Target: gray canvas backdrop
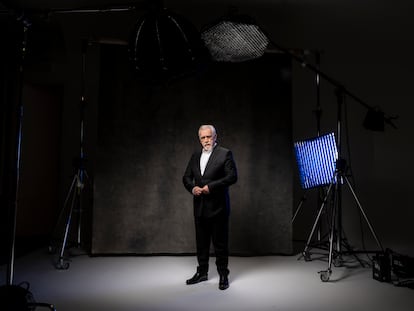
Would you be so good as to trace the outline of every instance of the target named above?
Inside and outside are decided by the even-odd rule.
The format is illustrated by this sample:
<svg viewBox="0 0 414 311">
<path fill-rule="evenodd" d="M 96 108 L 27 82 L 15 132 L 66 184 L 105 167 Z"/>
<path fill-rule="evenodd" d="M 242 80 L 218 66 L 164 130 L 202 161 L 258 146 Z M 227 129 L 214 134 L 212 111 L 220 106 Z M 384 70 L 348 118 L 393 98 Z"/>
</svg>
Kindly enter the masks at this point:
<svg viewBox="0 0 414 311">
<path fill-rule="evenodd" d="M 236 255 L 288 254 L 292 252 L 291 229 L 293 179 L 292 175 L 293 159 L 291 133 L 291 63 L 289 58 L 283 55 L 266 55 L 260 59 L 236 64 L 214 63 L 195 74 L 180 78 L 163 85 L 151 85 L 134 77 L 129 67 L 126 47 L 103 45 L 101 49 L 101 67 L 98 118 L 98 137 L 95 175 L 92 240 L 92 254 L 171 254 L 194 253 L 195 249 L 192 198 L 182 185 L 182 176 L 192 152 L 200 148 L 197 131 L 200 124 L 214 124 L 218 132 L 218 142 L 233 151 L 240 179 L 231 189 L 230 253 Z"/>
</svg>

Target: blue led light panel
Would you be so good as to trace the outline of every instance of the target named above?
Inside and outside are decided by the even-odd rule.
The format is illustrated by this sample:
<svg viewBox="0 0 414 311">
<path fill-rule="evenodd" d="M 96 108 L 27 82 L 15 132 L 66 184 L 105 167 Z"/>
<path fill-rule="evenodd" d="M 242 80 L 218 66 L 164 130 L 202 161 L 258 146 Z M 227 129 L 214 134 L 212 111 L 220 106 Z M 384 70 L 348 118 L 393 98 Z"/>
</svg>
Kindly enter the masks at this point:
<svg viewBox="0 0 414 311">
<path fill-rule="evenodd" d="M 301 187 L 305 189 L 308 189 L 329 184 L 336 181 L 333 178 L 335 173 L 336 163 L 338 155 L 335 137 L 334 133 L 327 134 L 301 141 L 294 142 L 294 148 L 299 172 Z"/>
</svg>

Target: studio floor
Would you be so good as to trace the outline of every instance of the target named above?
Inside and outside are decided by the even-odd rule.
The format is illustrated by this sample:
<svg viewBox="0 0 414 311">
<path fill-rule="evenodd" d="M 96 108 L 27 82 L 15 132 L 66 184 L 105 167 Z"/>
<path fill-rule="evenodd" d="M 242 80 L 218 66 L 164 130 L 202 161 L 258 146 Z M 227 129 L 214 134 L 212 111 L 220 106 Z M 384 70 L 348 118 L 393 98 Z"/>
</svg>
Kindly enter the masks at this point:
<svg viewBox="0 0 414 311">
<path fill-rule="evenodd" d="M 117 311 L 164 310 L 193 310 L 212 311 L 216 310 L 323 311 L 343 310 L 350 311 L 374 310 L 379 311 L 414 311 L 414 291 L 408 287 L 398 287 L 391 283 L 380 282 L 372 278 L 372 268 L 367 266 L 363 267 L 353 258 L 345 258 L 345 263 L 340 267 L 333 266 L 329 281 L 321 282 L 319 271 L 328 269 L 326 258 L 314 258 L 310 261 L 305 261 L 297 255 L 288 256 L 230 257 L 230 287 L 224 291 L 218 290 L 218 275 L 214 268 L 214 257 L 210 263 L 212 267 L 208 281 L 189 286 L 184 283 L 195 271 L 196 261 L 194 256 L 139 256 L 91 257 L 83 254 L 70 257 L 70 264 L 67 270 L 55 269 L 56 256 L 41 249 L 16 259 L 14 267 L 13 284 L 27 281 L 36 301 L 53 304 L 57 311 L 79 311 L 112 310 Z M 0 267 L 2 285 L 6 283 L 6 265 Z"/>
</svg>

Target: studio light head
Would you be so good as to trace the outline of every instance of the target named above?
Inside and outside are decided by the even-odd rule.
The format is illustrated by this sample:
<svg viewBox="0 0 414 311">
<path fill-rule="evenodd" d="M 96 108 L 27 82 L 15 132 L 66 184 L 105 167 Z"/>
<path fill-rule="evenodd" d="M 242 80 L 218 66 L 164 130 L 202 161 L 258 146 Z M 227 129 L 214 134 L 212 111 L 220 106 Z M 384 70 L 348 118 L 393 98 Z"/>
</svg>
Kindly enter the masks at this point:
<svg viewBox="0 0 414 311">
<path fill-rule="evenodd" d="M 157 8 L 150 11 L 139 19 L 136 23 L 130 37 L 129 47 L 130 57 L 134 69 L 145 77 L 151 80 L 166 80 L 193 72 L 208 59 L 208 52 L 201 39 L 200 34 L 194 25 L 187 19 L 179 14 L 165 8 Z"/>
<path fill-rule="evenodd" d="M 258 58 L 264 54 L 269 44 L 269 40 L 252 18 L 242 15 L 231 14 L 231 15 L 224 17 L 214 24 L 205 28 L 201 33 L 201 37 L 210 53 L 212 60 L 219 62 L 241 62 Z"/>
<path fill-rule="evenodd" d="M 294 142 L 294 149 L 299 172 L 300 181 L 302 189 L 308 189 L 329 184 L 335 182 L 334 177 L 338 155 L 337 147 L 334 133 L 330 133 L 328 134 L 319 136 L 300 141 Z"/>
</svg>

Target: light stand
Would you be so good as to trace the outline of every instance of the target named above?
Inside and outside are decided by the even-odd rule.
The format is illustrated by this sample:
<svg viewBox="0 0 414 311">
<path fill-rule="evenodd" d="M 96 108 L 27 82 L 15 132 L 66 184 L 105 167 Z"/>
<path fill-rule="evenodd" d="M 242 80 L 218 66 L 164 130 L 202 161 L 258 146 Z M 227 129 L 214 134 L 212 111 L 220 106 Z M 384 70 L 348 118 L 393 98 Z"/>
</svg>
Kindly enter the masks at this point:
<svg viewBox="0 0 414 311">
<path fill-rule="evenodd" d="M 0 293 L 2 306 L 9 310 L 27 310 L 33 310 L 37 307 L 45 307 L 52 311 L 56 311 L 53 304 L 38 302 L 34 302 L 32 294 L 29 290 L 28 286 L 25 288 L 22 283 L 14 286 L 14 270 L 16 235 L 17 214 L 19 193 L 20 179 L 21 158 L 23 131 L 23 119 L 24 111 L 23 96 L 24 70 L 25 58 L 27 51 L 28 34 L 31 23 L 23 14 L 16 19 L 22 24 L 23 34 L 19 54 L 20 59 L 17 82 L 18 88 L 17 98 L 18 100 L 17 114 L 18 112 L 17 125 L 16 150 L 15 157 L 15 171 L 13 183 L 14 200 L 10 209 L 10 213 L 9 217 L 10 223 L 9 260 L 7 264 L 7 268 L 6 285 L 0 287 Z"/>
<path fill-rule="evenodd" d="M 354 199 L 358 206 L 359 210 L 363 216 L 380 250 L 384 252 L 383 246 L 379 240 L 376 233 L 367 216 L 346 174 L 346 161 L 342 158 L 341 145 L 342 107 L 344 98 L 343 89 L 337 89 L 336 91 L 338 106 L 337 135 L 337 141 L 338 159 L 336 162 L 336 167 L 335 172 L 322 203 L 303 252 L 304 259 L 308 261 L 310 260 L 309 250 L 312 237 L 315 231 L 322 212 L 326 206 L 329 198 L 333 198 L 333 204 L 331 212 L 331 224 L 329 234 L 329 244 L 328 267 L 327 269 L 319 272 L 321 280 L 325 282 L 329 280 L 332 272 L 332 264 L 335 259 L 335 266 L 340 266 L 342 263 L 342 255 L 345 253 L 353 253 L 347 242 L 342 236 L 342 184 L 345 183 L 348 187 Z M 347 248 L 348 252 L 343 252 L 342 248 L 343 246 Z M 363 267 L 363 263 L 356 257 L 361 264 Z"/>
<path fill-rule="evenodd" d="M 380 250 L 385 252 L 367 216 L 362 207 L 358 198 L 345 173 L 346 167 L 346 163 L 342 156 L 341 150 L 342 146 L 341 138 L 342 134 L 342 107 L 343 101 L 346 95 L 348 96 L 366 108 L 370 111 L 376 110 L 367 104 L 336 81 L 312 65 L 307 63 L 304 59 L 273 42 L 271 42 L 274 47 L 283 52 L 291 56 L 294 60 L 299 62 L 302 66 L 311 70 L 327 81 L 331 84 L 336 87 L 336 91 L 338 106 L 337 131 L 337 145 L 339 154 L 335 173 L 319 210 L 306 244 L 303 254 L 305 260 L 310 260 L 309 251 L 311 239 L 319 223 L 320 218 L 329 198 L 333 198 L 334 202 L 331 215 L 331 221 L 329 235 L 329 258 L 327 270 L 319 271 L 321 280 L 325 282 L 328 281 L 332 272 L 332 262 L 334 250 L 334 242 L 336 245 L 336 250 L 335 252 L 337 263 L 341 263 L 342 245 L 346 242 L 342 237 L 342 182 L 346 184 L 351 192 L 355 201 L 367 224 Z M 386 123 L 396 128 L 392 121 L 395 117 L 386 116 L 382 113 L 381 123 Z M 334 185 L 335 185 L 333 193 L 331 193 Z"/>
<path fill-rule="evenodd" d="M 322 111 L 320 103 L 320 77 L 318 72 L 316 72 L 315 75 L 316 100 L 316 108 L 313 112 L 315 113 L 316 121 L 316 128 L 317 136 L 321 136 L 321 117 Z M 292 226 L 301 209 L 303 204 L 306 200 L 306 193 L 304 193 L 301 198 L 296 208 L 292 218 L 291 220 Z M 320 52 L 316 50 L 315 55 L 315 59 L 316 65 L 319 69 L 320 61 Z M 318 189 L 319 193 L 318 200 L 318 206 L 320 205 L 319 203 L 321 196 L 322 195 L 320 195 L 322 191 L 320 187 Z M 318 235 L 318 240 L 320 237 L 318 233 Z"/>
<path fill-rule="evenodd" d="M 316 120 L 316 133 L 319 138 L 321 134 L 321 121 L 322 111 L 320 101 L 320 76 L 319 72 L 315 72 L 315 78 L 316 100 L 316 107 L 314 111 L 315 116 Z M 292 226 L 303 205 L 307 198 L 306 193 L 307 189 L 306 189 L 300 200 L 296 208 L 291 220 Z M 317 212 L 319 209 L 321 204 L 324 197 L 326 193 L 326 187 L 321 185 L 317 187 L 318 194 L 317 203 Z M 319 221 L 317 229 L 317 246 L 323 244 L 321 235 L 322 229 L 322 225 Z M 320 69 L 320 60 L 321 52 L 317 50 L 314 52 L 316 68 Z M 299 259 L 303 256 L 301 255 Z"/>
<path fill-rule="evenodd" d="M 81 86 L 80 109 L 80 144 L 79 157 L 74 159 L 74 164 L 76 171 L 59 216 L 54 232 L 56 232 L 63 216 L 67 214 L 62 241 L 60 248 L 58 262 L 55 264 L 57 269 L 69 269 L 69 263 L 65 258 L 64 254 L 67 247 L 68 238 L 72 222 L 73 213 L 77 212 L 77 236 L 76 247 L 81 247 L 81 237 L 82 215 L 83 211 L 82 206 L 82 195 L 86 180 L 88 176 L 85 166 L 86 160 L 84 150 L 84 117 L 86 104 L 85 93 L 85 83 L 86 61 L 86 51 L 88 43 L 85 39 L 82 42 L 82 69 Z M 50 252 L 54 250 L 52 244 L 49 248 Z"/>
<path fill-rule="evenodd" d="M 23 115 L 24 106 L 22 98 L 23 88 L 24 64 L 25 57 L 27 50 L 28 31 L 31 24 L 23 18 L 21 18 L 23 27 L 23 38 L 21 43 L 19 71 L 18 74 L 18 121 L 17 128 L 16 155 L 14 189 L 14 201 L 11 210 L 10 221 L 11 219 L 10 230 L 9 260 L 7 266 L 7 285 L 13 285 L 14 270 L 16 225 L 17 218 L 18 198 L 20 182 L 21 153 L 22 137 Z"/>
</svg>

